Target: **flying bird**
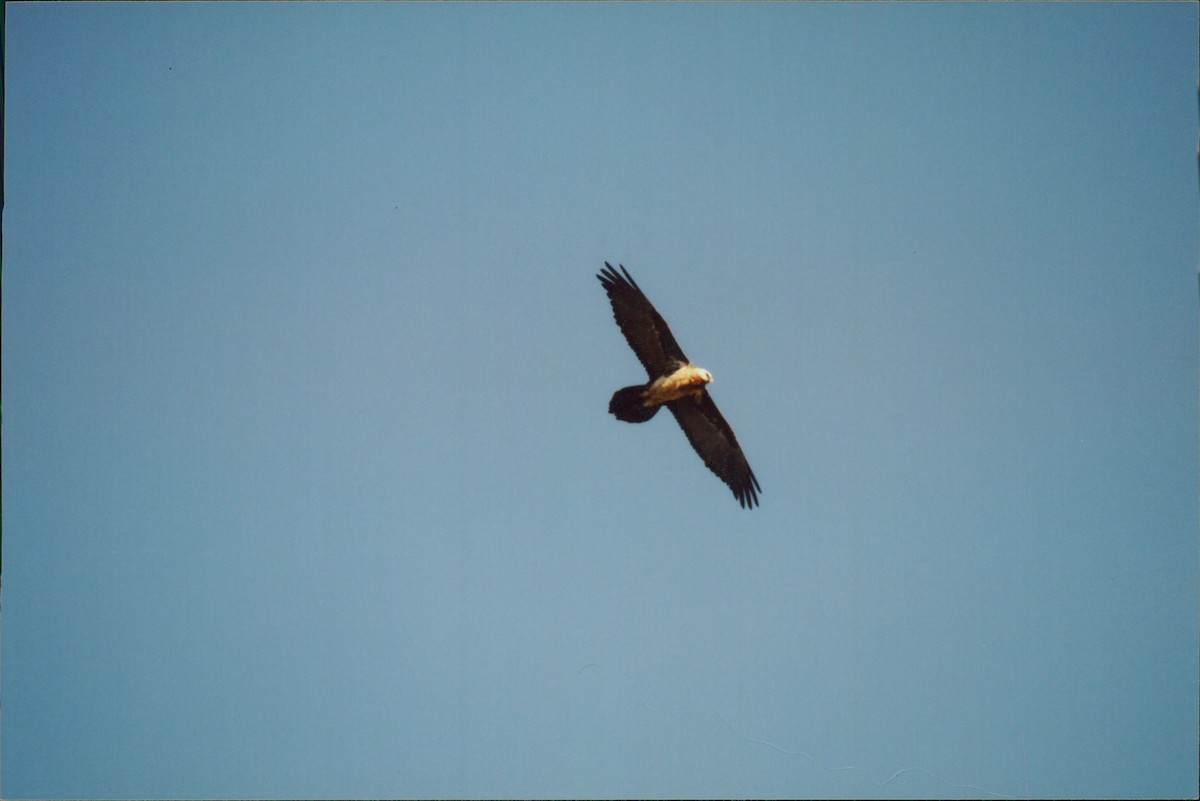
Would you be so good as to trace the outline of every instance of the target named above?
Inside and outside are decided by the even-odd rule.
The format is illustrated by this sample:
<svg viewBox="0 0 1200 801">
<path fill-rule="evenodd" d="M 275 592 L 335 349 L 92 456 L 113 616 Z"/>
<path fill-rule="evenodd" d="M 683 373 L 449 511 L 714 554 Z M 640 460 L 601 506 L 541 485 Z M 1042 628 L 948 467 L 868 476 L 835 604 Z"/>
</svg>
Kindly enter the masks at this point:
<svg viewBox="0 0 1200 801">
<path fill-rule="evenodd" d="M 621 264 L 619 273 L 608 262 L 598 276 L 610 300 L 615 320 L 635 354 L 648 373 L 650 382 L 621 388 L 610 399 L 609 412 L 624 422 L 639 423 L 650 420 L 664 405 L 672 412 L 693 447 L 710 470 L 728 485 L 743 508 L 754 508 L 761 488 L 747 461 L 732 429 L 721 414 L 705 386 L 714 380 L 710 372 L 691 363 L 684 354 L 664 320 Z"/>
</svg>

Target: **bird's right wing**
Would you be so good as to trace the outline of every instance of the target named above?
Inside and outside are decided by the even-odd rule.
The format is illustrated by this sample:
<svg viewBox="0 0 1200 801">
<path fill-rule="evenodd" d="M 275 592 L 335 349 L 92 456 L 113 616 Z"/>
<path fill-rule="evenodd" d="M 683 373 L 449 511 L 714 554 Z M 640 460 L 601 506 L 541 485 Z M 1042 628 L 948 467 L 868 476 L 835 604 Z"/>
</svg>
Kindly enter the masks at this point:
<svg viewBox="0 0 1200 801">
<path fill-rule="evenodd" d="M 675 361 L 688 362 L 666 323 L 637 285 L 622 265 L 620 274 L 605 261 L 605 268 L 597 275 L 610 299 L 614 318 L 635 354 L 647 371 L 651 379 L 657 378 L 673 367 Z"/>
<path fill-rule="evenodd" d="M 753 508 L 758 502 L 758 495 L 762 490 L 731 428 L 718 409 L 708 392 L 704 391 L 698 398 L 684 397 L 667 404 L 679 423 L 690 443 L 709 469 L 728 485 L 743 508 Z"/>
</svg>

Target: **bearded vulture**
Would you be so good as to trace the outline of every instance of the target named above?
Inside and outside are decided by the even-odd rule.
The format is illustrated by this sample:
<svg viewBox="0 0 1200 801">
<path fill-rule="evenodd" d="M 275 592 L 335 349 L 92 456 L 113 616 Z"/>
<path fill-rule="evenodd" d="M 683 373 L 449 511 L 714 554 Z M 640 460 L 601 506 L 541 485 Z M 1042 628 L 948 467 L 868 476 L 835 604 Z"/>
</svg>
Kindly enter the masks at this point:
<svg viewBox="0 0 1200 801">
<path fill-rule="evenodd" d="M 650 382 L 619 389 L 610 399 L 609 412 L 623 422 L 638 423 L 650 420 L 664 404 L 672 412 L 693 447 L 710 470 L 729 486 L 743 508 L 753 508 L 758 502 L 757 496 L 762 490 L 741 449 L 732 429 L 721 414 L 705 387 L 713 381 L 711 373 L 690 363 L 662 318 L 622 265 L 620 275 L 605 261 L 605 268 L 597 276 L 609 297 L 615 320 L 635 354 L 647 371 Z"/>
</svg>

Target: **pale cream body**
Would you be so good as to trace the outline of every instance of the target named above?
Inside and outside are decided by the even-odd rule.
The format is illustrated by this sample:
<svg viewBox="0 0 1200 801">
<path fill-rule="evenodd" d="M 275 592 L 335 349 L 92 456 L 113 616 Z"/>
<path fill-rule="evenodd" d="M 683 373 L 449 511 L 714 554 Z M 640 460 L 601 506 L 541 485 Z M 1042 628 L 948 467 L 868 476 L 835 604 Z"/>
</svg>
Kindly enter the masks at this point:
<svg viewBox="0 0 1200 801">
<path fill-rule="evenodd" d="M 702 394 L 704 386 L 713 380 L 711 374 L 706 370 L 690 364 L 681 367 L 669 375 L 656 378 L 643 393 L 645 406 L 658 406 L 689 395 L 698 397 Z"/>
</svg>

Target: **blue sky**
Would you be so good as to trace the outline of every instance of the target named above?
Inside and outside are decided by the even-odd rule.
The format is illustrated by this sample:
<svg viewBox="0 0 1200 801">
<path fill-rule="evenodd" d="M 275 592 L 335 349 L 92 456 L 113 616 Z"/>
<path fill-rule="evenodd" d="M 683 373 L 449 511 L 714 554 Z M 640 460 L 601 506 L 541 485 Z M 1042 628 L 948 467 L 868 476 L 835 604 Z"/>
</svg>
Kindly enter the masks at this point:
<svg viewBox="0 0 1200 801">
<path fill-rule="evenodd" d="M 3 792 L 6 797 L 623 796 L 1190 796 L 1197 790 L 1197 13 L 1194 4 L 476 5 L 410 4 L 14 4 L 7 4 L 3 314 Z M 715 373 L 714 397 L 735 429 L 764 490 L 761 508 L 747 513 L 701 464 L 670 417 L 627 426 L 605 413 L 610 392 L 642 376 L 593 275 L 606 260 L 628 266 L 693 360 Z"/>
</svg>

